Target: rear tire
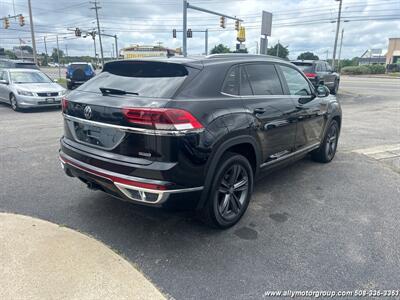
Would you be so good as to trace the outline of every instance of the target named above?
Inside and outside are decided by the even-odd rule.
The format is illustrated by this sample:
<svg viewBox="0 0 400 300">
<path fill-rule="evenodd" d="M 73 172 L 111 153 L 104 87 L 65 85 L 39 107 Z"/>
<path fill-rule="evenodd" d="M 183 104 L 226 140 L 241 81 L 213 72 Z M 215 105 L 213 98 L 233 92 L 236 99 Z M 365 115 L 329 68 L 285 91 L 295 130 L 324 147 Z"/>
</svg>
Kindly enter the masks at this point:
<svg viewBox="0 0 400 300">
<path fill-rule="evenodd" d="M 223 229 L 229 228 L 237 223 L 241 218 L 245 212 L 248 206 L 253 188 L 253 171 L 249 162 L 244 156 L 234 153 L 227 152 L 221 159 L 216 171 L 209 194 L 209 198 L 205 206 L 202 211 L 202 218 L 204 222 L 213 227 Z"/>
<path fill-rule="evenodd" d="M 18 104 L 18 102 L 14 94 L 11 94 L 10 97 L 10 103 L 11 107 L 14 111 L 19 112 L 21 111 L 21 109 Z"/>
<path fill-rule="evenodd" d="M 337 120 L 332 120 L 329 125 L 326 132 L 323 140 L 319 148 L 311 152 L 312 159 L 318 162 L 325 163 L 331 162 L 336 153 L 339 134 L 339 126 Z"/>
<path fill-rule="evenodd" d="M 71 83 L 67 83 L 67 88 L 68 90 L 72 90 L 73 89 L 73 85 Z"/>
</svg>

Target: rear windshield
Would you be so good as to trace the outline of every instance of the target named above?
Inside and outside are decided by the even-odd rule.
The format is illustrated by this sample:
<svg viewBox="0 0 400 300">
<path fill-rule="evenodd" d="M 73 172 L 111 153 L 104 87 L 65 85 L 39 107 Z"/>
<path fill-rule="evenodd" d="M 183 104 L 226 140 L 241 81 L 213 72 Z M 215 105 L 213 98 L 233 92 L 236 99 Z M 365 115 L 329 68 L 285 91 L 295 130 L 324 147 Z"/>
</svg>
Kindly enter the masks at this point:
<svg viewBox="0 0 400 300">
<path fill-rule="evenodd" d="M 16 63 L 15 66 L 15 68 L 32 69 L 39 69 L 36 64 L 32 63 Z"/>
<path fill-rule="evenodd" d="M 103 71 L 97 76 L 79 87 L 78 90 L 90 92 L 101 93 L 100 88 L 106 88 L 122 90 L 129 93 L 134 93 L 141 97 L 164 98 L 170 98 L 182 84 L 189 74 L 189 68 L 179 64 L 160 62 L 136 61 L 119 61 L 105 64 Z"/>
<path fill-rule="evenodd" d="M 68 66 L 68 69 L 75 70 L 79 69 L 83 70 L 87 70 L 91 68 L 90 67 L 88 64 L 72 64 Z"/>
<path fill-rule="evenodd" d="M 295 64 L 298 68 L 304 72 L 312 72 L 314 71 L 313 64 L 311 63 L 305 63 L 297 62 L 293 62 L 293 64 Z"/>
</svg>

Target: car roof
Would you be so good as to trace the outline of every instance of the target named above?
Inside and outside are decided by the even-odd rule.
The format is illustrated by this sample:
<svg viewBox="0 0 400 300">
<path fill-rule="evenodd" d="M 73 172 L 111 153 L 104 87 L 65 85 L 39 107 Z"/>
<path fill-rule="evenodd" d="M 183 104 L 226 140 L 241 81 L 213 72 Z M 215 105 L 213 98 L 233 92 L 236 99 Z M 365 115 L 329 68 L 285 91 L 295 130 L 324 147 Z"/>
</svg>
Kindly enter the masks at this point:
<svg viewBox="0 0 400 300">
<path fill-rule="evenodd" d="M 290 64 L 290 62 L 278 57 L 267 55 L 259 55 L 240 53 L 231 53 L 227 54 L 215 54 L 207 56 L 177 57 L 149 57 L 133 59 L 121 60 L 117 60 L 122 62 L 125 61 L 150 61 L 182 64 L 195 66 L 200 65 L 230 64 L 252 62 L 277 62 L 281 63 Z M 114 60 L 113 63 L 118 61 Z"/>
<path fill-rule="evenodd" d="M 33 69 L 19 68 L 4 68 L 2 70 L 14 71 L 33 72 L 41 72 L 42 74 L 42 71 L 37 69 Z"/>
<path fill-rule="evenodd" d="M 312 63 L 310 64 L 317 62 L 327 62 L 323 60 L 293 60 L 290 62 L 295 63 Z"/>
</svg>

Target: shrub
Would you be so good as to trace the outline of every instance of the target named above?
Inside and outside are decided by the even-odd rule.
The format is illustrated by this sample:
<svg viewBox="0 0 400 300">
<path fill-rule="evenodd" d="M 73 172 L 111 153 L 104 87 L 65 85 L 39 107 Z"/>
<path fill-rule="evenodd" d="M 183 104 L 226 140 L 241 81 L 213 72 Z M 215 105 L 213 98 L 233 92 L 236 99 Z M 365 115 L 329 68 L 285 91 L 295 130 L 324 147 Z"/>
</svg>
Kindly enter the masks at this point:
<svg viewBox="0 0 400 300">
<path fill-rule="evenodd" d="M 384 65 L 364 65 L 362 66 L 351 66 L 342 68 L 342 73 L 348 75 L 358 75 L 377 74 L 384 74 L 386 70 Z"/>
</svg>

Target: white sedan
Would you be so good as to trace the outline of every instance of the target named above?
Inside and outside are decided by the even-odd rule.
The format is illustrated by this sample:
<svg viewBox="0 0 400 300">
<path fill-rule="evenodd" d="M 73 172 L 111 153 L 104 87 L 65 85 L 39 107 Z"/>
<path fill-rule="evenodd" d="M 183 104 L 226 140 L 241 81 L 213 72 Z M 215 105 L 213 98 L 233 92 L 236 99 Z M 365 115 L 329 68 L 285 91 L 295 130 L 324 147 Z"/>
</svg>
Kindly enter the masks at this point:
<svg viewBox="0 0 400 300">
<path fill-rule="evenodd" d="M 39 70 L 27 69 L 0 69 L 0 101 L 5 102 L 10 104 L 12 109 L 16 111 L 26 108 L 37 107 L 61 106 L 61 100 L 66 93 L 66 89 L 54 82 L 46 75 Z"/>
</svg>

